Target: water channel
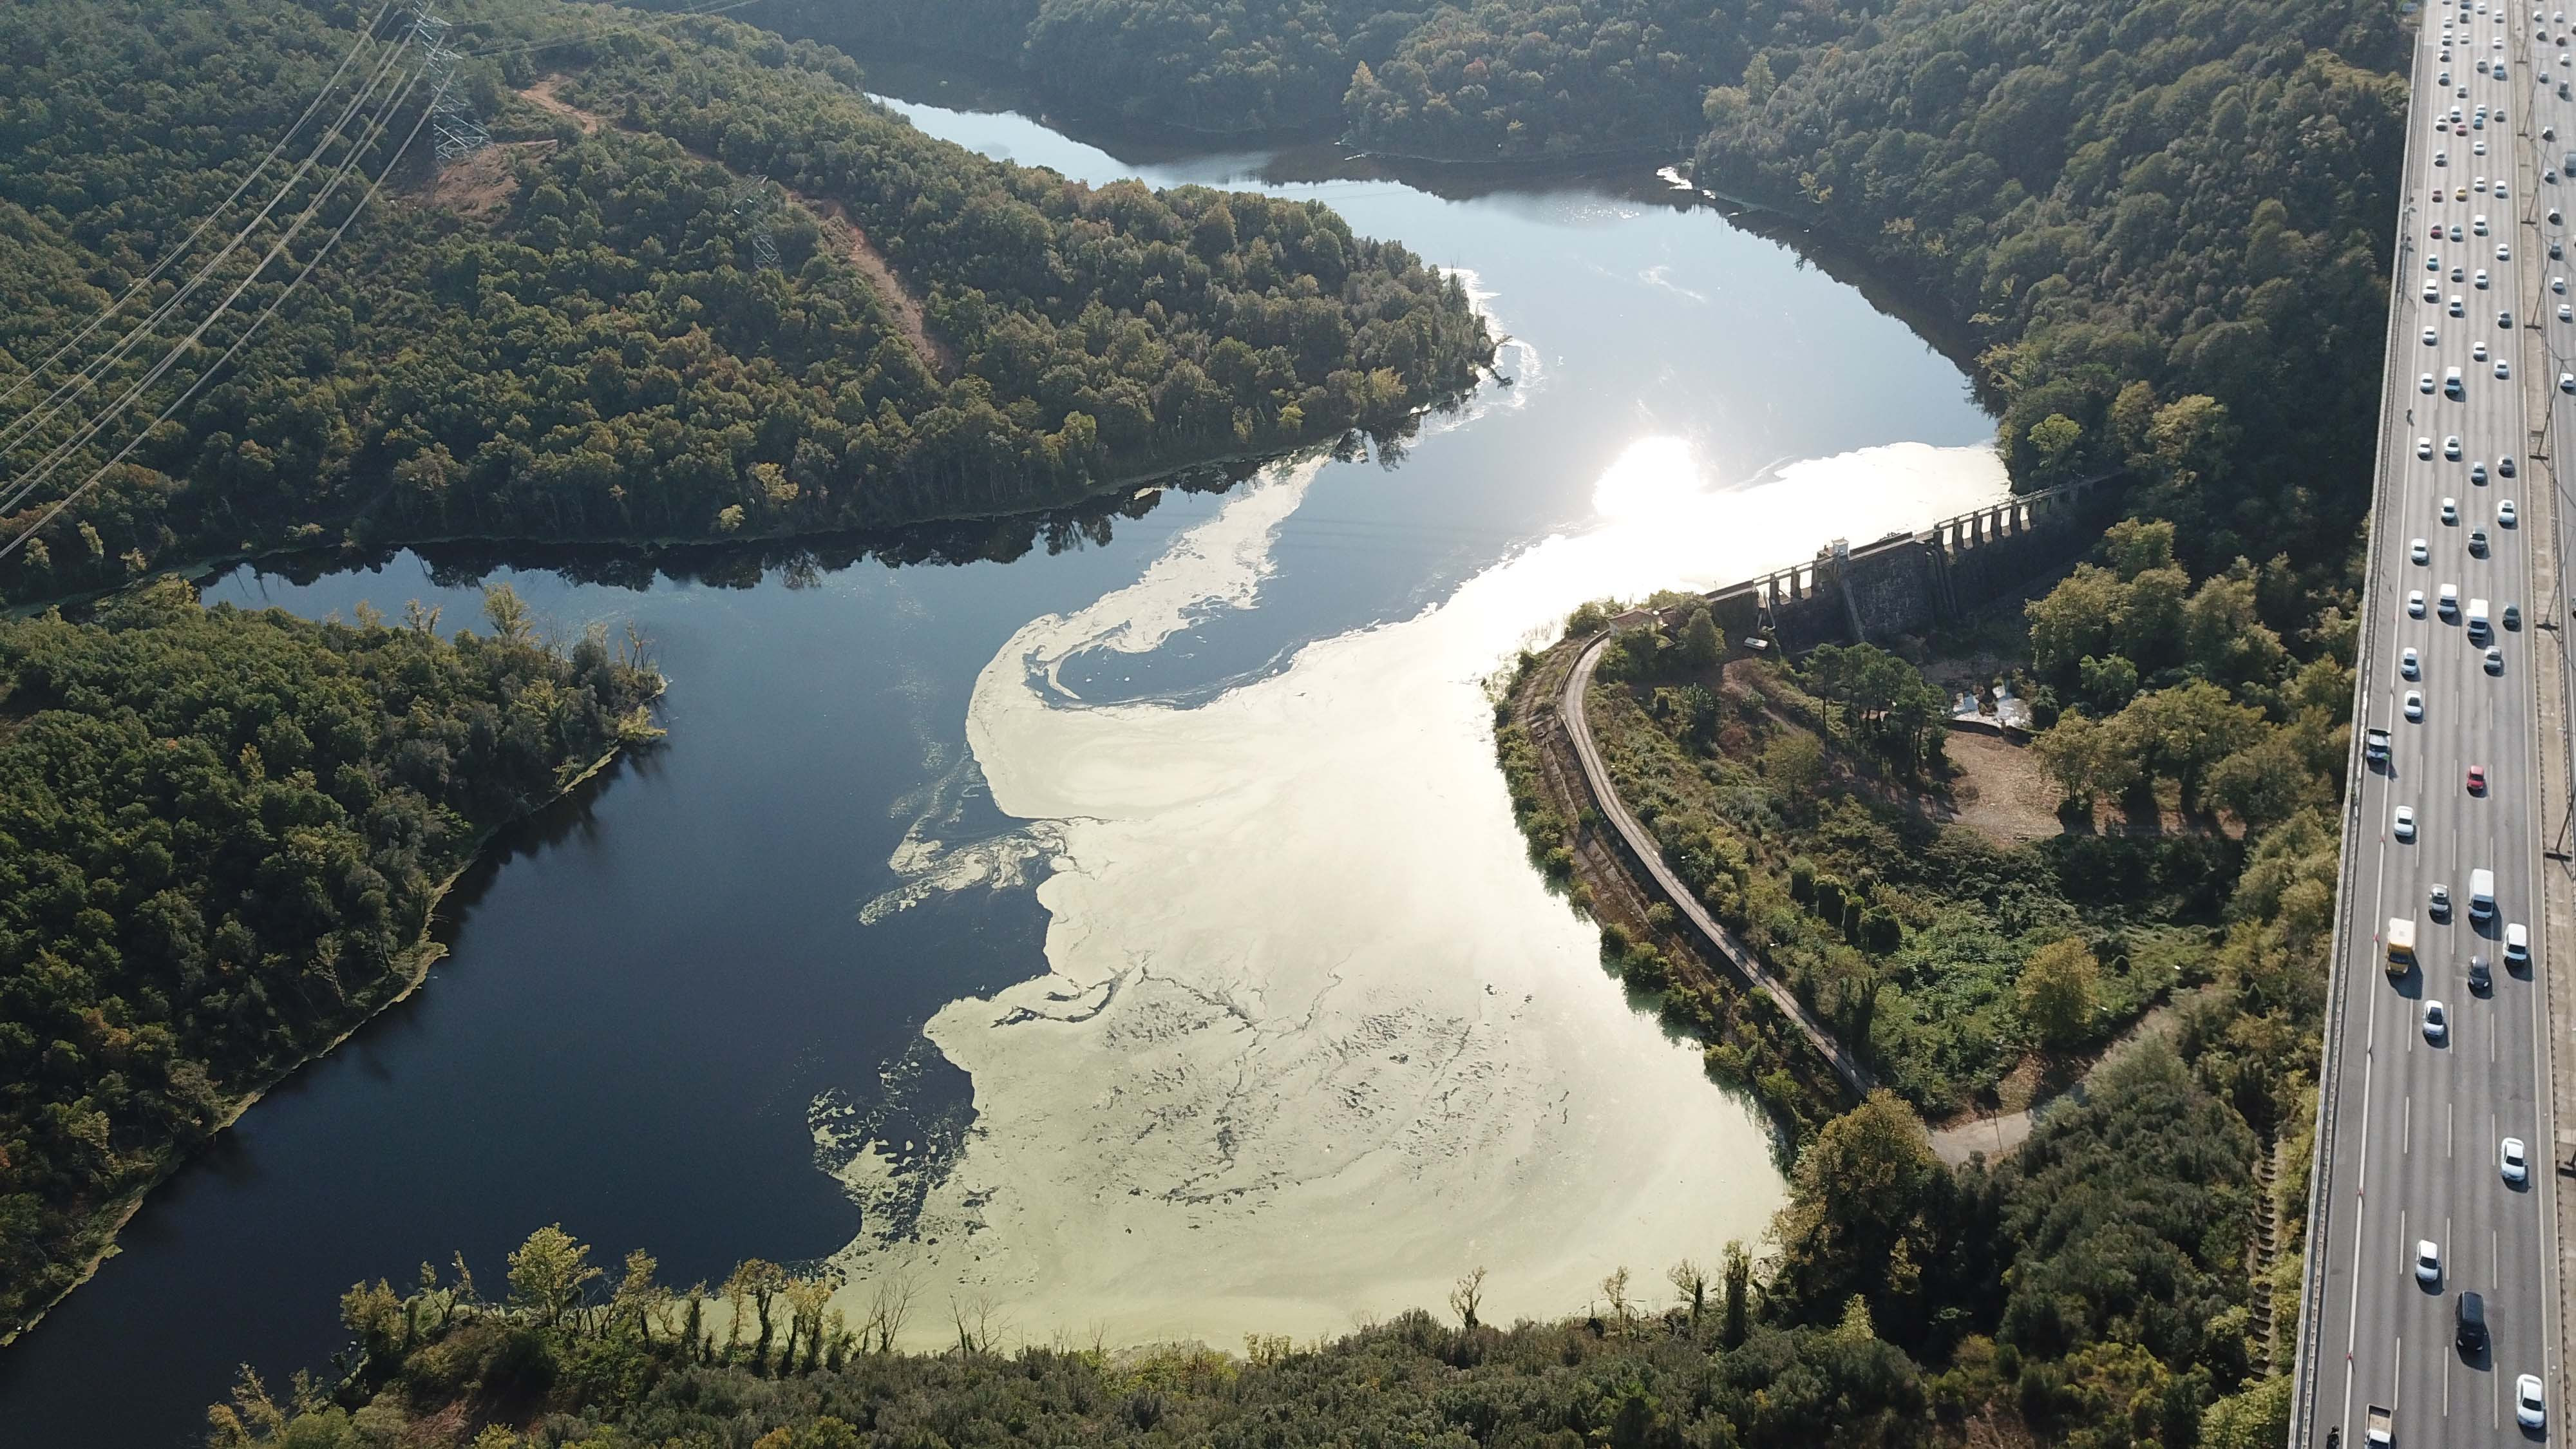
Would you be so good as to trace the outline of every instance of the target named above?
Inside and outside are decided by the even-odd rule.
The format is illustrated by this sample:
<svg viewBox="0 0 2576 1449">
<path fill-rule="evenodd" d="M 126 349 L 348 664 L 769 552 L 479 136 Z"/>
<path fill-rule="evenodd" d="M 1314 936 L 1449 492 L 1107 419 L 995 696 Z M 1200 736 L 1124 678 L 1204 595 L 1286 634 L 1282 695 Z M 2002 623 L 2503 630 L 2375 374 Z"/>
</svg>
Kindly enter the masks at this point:
<svg viewBox="0 0 2576 1449">
<path fill-rule="evenodd" d="M 1253 1329 L 1309 1337 L 1424 1303 L 1473 1265 L 1492 1271 L 1488 1317 L 1579 1311 L 1614 1266 L 1653 1283 L 1671 1261 L 1758 1236 L 1781 1191 L 1761 1122 L 1598 969 L 1591 933 L 1525 860 L 1491 756 L 1487 680 L 1582 599 L 1722 581 L 1964 510 L 2002 491 L 1990 427 L 1954 367 L 1899 321 L 1783 244 L 1686 205 L 1650 174 L 1478 183 L 1464 198 L 1271 154 L 1110 153 L 1011 112 L 900 101 L 918 125 L 968 146 L 1098 183 L 1129 174 L 1312 196 L 1470 279 L 1512 341 L 1497 384 L 1393 454 L 1285 463 L 1230 486 L 1150 490 L 1091 516 L 788 556 L 708 555 L 659 562 L 400 554 L 365 569 L 233 571 L 207 598 L 319 615 L 419 599 L 471 624 L 482 582 L 507 579 L 564 635 L 592 618 L 634 622 L 671 678 L 667 739 L 517 832 L 444 913 L 451 953 L 422 992 L 281 1088 L 144 1207 L 99 1275 L 0 1360 L 0 1440 L 161 1446 L 189 1443 L 245 1358 L 275 1379 L 338 1348 L 337 1295 L 462 1253 L 488 1289 L 527 1230 L 557 1221 L 611 1259 L 644 1245 L 684 1284 L 754 1255 L 916 1283 L 919 1332 L 943 1332 L 950 1299 L 991 1303 L 1008 1337 L 1234 1342 Z"/>
</svg>

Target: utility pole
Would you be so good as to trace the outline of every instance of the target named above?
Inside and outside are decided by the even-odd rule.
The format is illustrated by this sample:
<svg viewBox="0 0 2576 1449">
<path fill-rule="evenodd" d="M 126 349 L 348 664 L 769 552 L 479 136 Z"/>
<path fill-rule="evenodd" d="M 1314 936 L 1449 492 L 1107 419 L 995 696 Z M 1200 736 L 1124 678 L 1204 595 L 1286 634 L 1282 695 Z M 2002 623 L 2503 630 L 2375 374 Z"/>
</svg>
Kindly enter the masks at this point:
<svg viewBox="0 0 2576 1449">
<path fill-rule="evenodd" d="M 422 0 L 413 13 L 413 35 L 425 52 L 423 78 L 430 83 L 432 95 L 429 105 L 434 155 L 442 163 L 467 157 L 491 144 L 488 131 L 477 119 L 458 81 L 457 69 L 463 57 L 443 43 L 449 22 L 432 14 L 431 0 Z"/>
</svg>

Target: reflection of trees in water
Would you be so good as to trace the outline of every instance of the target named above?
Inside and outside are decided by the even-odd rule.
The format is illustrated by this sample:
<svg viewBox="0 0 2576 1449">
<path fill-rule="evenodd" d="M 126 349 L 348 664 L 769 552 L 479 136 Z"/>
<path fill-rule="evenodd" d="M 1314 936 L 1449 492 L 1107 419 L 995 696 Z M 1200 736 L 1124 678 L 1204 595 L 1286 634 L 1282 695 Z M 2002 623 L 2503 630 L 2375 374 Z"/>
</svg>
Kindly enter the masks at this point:
<svg viewBox="0 0 2576 1449">
<path fill-rule="evenodd" d="M 1282 460 L 1275 457 L 1197 466 L 1048 511 L 835 534 L 709 543 L 638 544 L 609 542 L 456 541 L 284 554 L 257 560 L 257 567 L 299 587 L 354 569 L 381 569 L 406 550 L 421 559 L 431 582 L 440 588 L 471 588 L 501 569 L 551 571 L 569 583 L 644 591 L 658 579 L 717 588 L 750 589 L 775 573 L 787 589 L 811 588 L 825 576 L 870 561 L 890 567 L 1009 563 L 1041 548 L 1050 556 L 1110 543 L 1118 519 L 1142 519 L 1169 493 L 1225 493 Z M 1391 470 L 1400 463 L 1422 420 L 1416 416 L 1384 432 L 1350 432 L 1320 452 L 1342 462 L 1373 453 L 1380 466 Z M 1466 402 L 1461 396 L 1438 411 L 1451 413 Z"/>
</svg>

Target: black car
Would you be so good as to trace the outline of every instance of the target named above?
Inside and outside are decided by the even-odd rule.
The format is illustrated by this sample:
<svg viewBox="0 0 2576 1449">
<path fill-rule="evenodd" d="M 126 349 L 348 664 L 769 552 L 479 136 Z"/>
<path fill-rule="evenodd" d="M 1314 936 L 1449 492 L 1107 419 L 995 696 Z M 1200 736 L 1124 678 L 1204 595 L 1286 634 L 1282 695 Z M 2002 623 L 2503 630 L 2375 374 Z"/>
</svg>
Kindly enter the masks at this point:
<svg viewBox="0 0 2576 1449">
<path fill-rule="evenodd" d="M 2468 982 L 2472 992 L 2482 994 L 2492 988 L 2492 978 L 2488 960 L 2482 955 L 2474 955 L 2470 963 L 2468 973 Z"/>
<path fill-rule="evenodd" d="M 2464 1291 L 2458 1295 L 2455 1307 L 2455 1346 L 2462 1354 L 2473 1357 L 2483 1354 L 2488 1345 L 2488 1328 L 2484 1318 L 2482 1297 L 2474 1291 Z"/>
</svg>

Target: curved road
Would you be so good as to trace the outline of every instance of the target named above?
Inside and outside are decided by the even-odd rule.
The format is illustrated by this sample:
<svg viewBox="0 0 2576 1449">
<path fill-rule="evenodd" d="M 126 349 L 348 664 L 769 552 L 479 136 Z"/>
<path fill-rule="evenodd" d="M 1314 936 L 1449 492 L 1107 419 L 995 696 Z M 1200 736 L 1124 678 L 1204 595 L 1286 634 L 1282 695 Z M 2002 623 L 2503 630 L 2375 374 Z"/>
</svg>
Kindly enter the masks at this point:
<svg viewBox="0 0 2576 1449">
<path fill-rule="evenodd" d="M 1666 863 L 1658 843 L 1619 798 L 1588 725 L 1584 699 L 1600 654 L 1614 636 L 1606 631 L 1587 644 L 1569 674 L 1559 707 L 1591 794 L 1655 887 L 1747 984 L 1766 993 L 1835 1069 L 1855 1095 L 1864 1095 L 1876 1085 L 1870 1073 L 1808 1011 L 1786 984 L 1763 968 L 1755 956 L 1714 919 Z"/>
</svg>

